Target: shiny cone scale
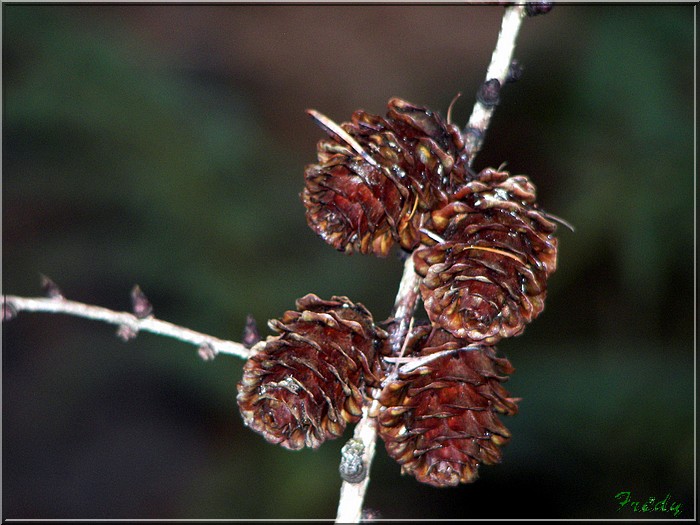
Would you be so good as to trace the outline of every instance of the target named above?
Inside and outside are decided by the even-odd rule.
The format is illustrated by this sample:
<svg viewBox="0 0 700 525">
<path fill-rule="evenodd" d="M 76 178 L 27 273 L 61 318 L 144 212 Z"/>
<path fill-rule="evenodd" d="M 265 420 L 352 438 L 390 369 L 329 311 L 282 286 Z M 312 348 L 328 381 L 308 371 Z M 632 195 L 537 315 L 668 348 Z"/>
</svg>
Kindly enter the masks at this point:
<svg viewBox="0 0 700 525">
<path fill-rule="evenodd" d="M 467 342 L 456 338 L 444 330 L 421 326 L 411 337 L 409 350 L 412 356 L 418 358 L 441 352 L 446 353 L 407 374 L 402 374 L 383 388 L 379 398 L 382 408 L 378 416 L 379 431 L 389 455 L 401 465 L 403 473 L 413 475 L 420 481 L 438 487 L 453 486 L 474 481 L 477 477 L 479 464 L 493 464 L 501 462 L 501 447 L 509 441 L 510 433 L 498 419 L 498 414 L 513 415 L 517 413 L 516 399 L 510 397 L 501 384 L 513 370 L 507 359 L 496 357 L 495 347 L 487 346 L 471 347 Z"/>
<path fill-rule="evenodd" d="M 314 116 L 330 136 L 317 144 L 318 163 L 307 166 L 305 172 L 305 186 L 302 197 L 309 226 L 330 245 L 341 251 L 385 256 L 396 242 L 405 250 L 413 250 L 420 241 L 419 228 L 426 214 L 447 204 L 449 192 L 467 180 L 467 169 L 463 138 L 455 125 L 445 123 L 437 113 L 393 97 L 389 102 L 386 118 L 358 110 L 352 116 L 351 121 L 336 125 L 321 116 Z"/>
<path fill-rule="evenodd" d="M 243 377 L 239 383 L 237 400 L 245 424 L 273 443 L 292 449 L 307 447 L 316 448 L 327 439 L 333 439 L 342 435 L 348 422 L 356 422 L 361 417 L 365 384 L 377 384 L 376 371 L 376 350 L 387 335 L 374 325 L 371 315 L 361 304 L 355 304 L 345 297 L 333 297 L 328 302 L 310 293 L 297 301 L 297 311 L 287 311 L 281 319 L 270 321 L 270 326 L 280 334 L 258 343 L 244 366 Z"/>
<path fill-rule="evenodd" d="M 417 273 L 424 277 L 420 286 L 425 307 L 431 322 L 458 337 L 482 344 L 494 344 L 503 338 L 521 334 L 527 324 L 543 311 L 548 276 L 556 270 L 557 252 L 556 225 L 536 206 L 534 186 L 525 175 L 512 176 L 506 171 L 485 169 L 453 195 L 450 204 L 433 211 L 426 227 L 433 235 L 424 239 L 430 245 L 419 247 L 413 255 Z"/>
</svg>

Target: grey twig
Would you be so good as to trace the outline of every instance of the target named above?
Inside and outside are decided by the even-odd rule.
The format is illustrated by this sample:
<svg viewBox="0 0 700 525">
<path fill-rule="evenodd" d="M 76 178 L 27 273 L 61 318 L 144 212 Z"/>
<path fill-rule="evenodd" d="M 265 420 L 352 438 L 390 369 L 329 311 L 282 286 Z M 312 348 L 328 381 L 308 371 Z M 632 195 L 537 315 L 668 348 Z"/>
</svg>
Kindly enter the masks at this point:
<svg viewBox="0 0 700 525">
<path fill-rule="evenodd" d="M 346 481 L 342 483 L 336 519 L 336 523 L 359 523 L 362 515 L 362 507 L 365 495 L 369 482 L 369 472 L 376 446 L 377 428 L 376 414 L 379 408 L 379 403 L 375 399 L 370 405 L 364 407 L 362 417 L 355 427 L 353 439 L 364 445 L 364 453 L 362 458 L 366 474 L 363 480 L 358 483 L 353 483 Z M 392 314 L 392 325 L 389 330 L 389 343 L 393 355 L 399 355 L 409 330 L 419 296 L 419 285 L 420 279 L 414 268 L 413 259 L 410 255 L 406 260 L 402 277 L 396 297 Z M 377 397 L 379 392 L 374 390 L 373 397 Z"/>
<path fill-rule="evenodd" d="M 476 102 L 464 133 L 466 145 L 469 155 L 469 164 L 471 165 L 474 158 L 480 150 L 483 143 L 485 133 L 498 103 L 499 93 L 508 78 L 516 41 L 522 20 L 526 15 L 526 9 L 525 4 L 516 4 L 506 8 L 498 38 L 486 75 L 485 81 L 478 93 Z"/>
<path fill-rule="evenodd" d="M 465 132 L 465 138 L 468 150 L 470 165 L 481 147 L 484 134 L 490 123 L 498 98 L 498 90 L 505 83 L 511 63 L 516 40 L 522 20 L 525 14 L 525 4 L 516 4 L 506 8 L 498 38 L 486 76 L 486 81 L 482 87 Z M 362 418 L 355 428 L 353 439 L 361 442 L 364 446 L 364 467 L 367 474 L 360 483 L 343 482 L 341 488 L 336 523 L 360 523 L 363 503 L 370 477 L 369 472 L 375 449 L 377 433 L 376 414 L 379 408 L 376 399 L 370 406 L 364 408 Z M 392 327 L 389 331 L 389 342 L 393 357 L 400 357 L 402 347 L 412 321 L 419 295 L 418 290 L 420 280 L 414 269 L 412 257 L 408 256 L 395 302 L 392 318 Z"/>
<path fill-rule="evenodd" d="M 142 331 L 177 339 L 186 343 L 192 344 L 200 348 L 206 347 L 216 354 L 220 353 L 227 354 L 246 359 L 250 352 L 243 344 L 231 341 L 224 340 L 148 316 L 141 318 L 134 314 L 127 312 L 120 312 L 101 307 L 73 301 L 67 300 L 62 297 L 34 298 L 28 298 L 11 295 L 3 295 L 2 304 L 5 319 L 23 312 L 38 312 L 70 315 L 104 322 L 119 326 L 118 334 L 124 339 L 130 339 Z"/>
</svg>

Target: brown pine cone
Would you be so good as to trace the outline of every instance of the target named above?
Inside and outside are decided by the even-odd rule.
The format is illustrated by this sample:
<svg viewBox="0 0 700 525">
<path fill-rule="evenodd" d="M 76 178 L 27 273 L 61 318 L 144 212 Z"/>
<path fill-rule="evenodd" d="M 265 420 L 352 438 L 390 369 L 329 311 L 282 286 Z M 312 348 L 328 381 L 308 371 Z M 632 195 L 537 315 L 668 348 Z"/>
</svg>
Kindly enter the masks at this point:
<svg viewBox="0 0 700 525">
<path fill-rule="evenodd" d="M 271 320 L 268 325 L 280 334 L 259 343 L 252 349 L 253 353 L 244 366 L 242 379 L 238 384 L 237 400 L 245 424 L 272 442 L 293 450 L 307 446 L 316 449 L 324 440 L 337 438 L 343 433 L 348 422 L 356 422 L 361 416 L 365 384 L 378 385 L 378 380 L 374 375 L 378 370 L 377 348 L 381 345 L 387 334 L 375 326 L 371 315 L 362 304 L 354 304 L 346 297 L 333 297 L 327 302 L 310 293 L 296 302 L 298 311 L 287 311 L 280 320 Z"/>
<path fill-rule="evenodd" d="M 418 328 L 408 342 L 416 357 L 425 357 L 438 352 L 451 351 L 398 378 L 384 387 L 378 399 L 383 407 L 378 416 L 379 435 L 383 438 L 388 454 L 400 464 L 402 473 L 414 475 L 419 481 L 438 487 L 452 486 L 477 480 L 479 464 L 495 464 L 501 461 L 501 447 L 509 441 L 510 433 L 498 419 L 497 414 L 513 415 L 517 413 L 516 402 L 501 385 L 514 370 L 507 359 L 496 357 L 495 348 L 490 346 L 469 347 L 466 341 L 458 339 L 441 329 Z"/>
<path fill-rule="evenodd" d="M 352 120 L 337 126 L 315 112 L 309 112 L 331 137 L 317 143 L 318 163 L 307 166 L 305 172 L 306 185 L 302 193 L 308 225 L 328 243 L 340 251 L 368 253 L 386 256 L 395 241 L 404 249 L 413 250 L 420 240 L 419 226 L 424 215 L 448 202 L 448 194 L 465 182 L 468 170 L 464 153 L 464 141 L 457 126 L 445 123 L 440 116 L 425 108 L 416 106 L 397 98 L 391 98 L 385 118 L 359 110 L 352 115 Z"/>
<path fill-rule="evenodd" d="M 422 276 L 421 293 L 430 320 L 458 337 L 483 344 L 494 344 L 502 338 L 518 335 L 544 308 L 547 277 L 556 270 L 557 240 L 553 235 L 557 226 L 535 204 L 535 188 L 526 176 L 512 176 L 506 171 L 487 169 L 456 193 L 451 203 L 432 213 L 426 227 L 445 241 L 417 249 L 414 253 L 415 270 Z M 424 237 L 424 242 L 434 243 L 435 239 Z"/>
</svg>

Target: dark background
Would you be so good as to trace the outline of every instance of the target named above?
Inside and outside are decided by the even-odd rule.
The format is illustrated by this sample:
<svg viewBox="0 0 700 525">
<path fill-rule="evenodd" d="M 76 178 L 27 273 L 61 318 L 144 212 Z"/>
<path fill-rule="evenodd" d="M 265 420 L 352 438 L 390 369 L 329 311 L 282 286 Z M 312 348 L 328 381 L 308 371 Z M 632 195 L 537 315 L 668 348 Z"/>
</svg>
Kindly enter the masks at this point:
<svg viewBox="0 0 700 525">
<path fill-rule="evenodd" d="M 240 340 L 246 313 L 254 314 L 266 336 L 265 320 L 279 316 L 307 292 L 345 295 L 366 305 L 379 320 L 389 314 L 402 269 L 396 254 L 385 259 L 336 253 L 307 228 L 300 198 L 305 164 L 315 161 L 315 143 L 323 135 L 303 111 L 312 107 L 341 123 L 358 107 L 383 115 L 389 97 L 398 96 L 445 113 L 451 99 L 461 91 L 452 119 L 465 124 L 495 44 L 503 8 L 496 6 L 3 5 L 3 293 L 39 296 L 39 273 L 51 276 L 69 298 L 122 310 L 129 308 L 129 290 L 138 282 L 153 303 L 158 317 L 224 338 Z M 560 228 L 560 267 L 550 280 L 546 311 L 521 336 L 498 345 L 517 369 L 506 387 L 521 400 L 520 414 L 504 421 L 513 434 L 501 465 L 481 468 L 478 482 L 454 489 L 434 489 L 401 474 L 380 443 L 365 504 L 384 518 L 665 518 L 663 513 L 638 514 L 619 508 L 614 495 L 625 490 L 641 501 L 670 494 L 688 519 L 694 514 L 694 323 L 693 6 L 559 6 L 549 14 L 524 21 L 516 54 L 525 69 L 521 81 L 506 88 L 476 167 L 497 166 L 506 160 L 511 171 L 532 176 L 542 207 L 576 225 L 576 233 Z M 23 314 L 3 326 L 3 518 L 334 518 L 340 484 L 337 468 L 342 439 L 326 443 L 317 451 L 291 452 L 269 444 L 243 426 L 234 398 L 243 362 L 228 355 L 203 363 L 192 346 L 145 333 L 126 345 L 115 337 L 113 326 L 59 315 Z"/>
</svg>

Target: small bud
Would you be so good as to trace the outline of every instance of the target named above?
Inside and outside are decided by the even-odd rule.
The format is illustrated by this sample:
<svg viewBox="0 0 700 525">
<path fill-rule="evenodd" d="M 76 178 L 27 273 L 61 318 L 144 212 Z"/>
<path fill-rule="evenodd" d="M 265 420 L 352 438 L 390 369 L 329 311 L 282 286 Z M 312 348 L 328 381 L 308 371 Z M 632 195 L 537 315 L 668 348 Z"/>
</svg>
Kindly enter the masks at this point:
<svg viewBox="0 0 700 525">
<path fill-rule="evenodd" d="M 198 350 L 198 354 L 201 359 L 205 361 L 209 361 L 213 360 L 216 356 L 217 352 L 214 348 L 210 343 L 205 342 L 200 346 Z"/>
<path fill-rule="evenodd" d="M 248 314 L 245 325 L 243 333 L 242 342 L 245 347 L 250 349 L 261 340 L 257 327 L 257 324 L 254 318 L 251 314 Z"/>
<path fill-rule="evenodd" d="M 499 80 L 494 78 L 495 79 L 490 79 L 484 82 L 479 89 L 476 96 L 478 102 L 479 102 L 485 106 L 490 107 L 496 106 L 500 101 L 499 95 L 501 87 Z"/>
<path fill-rule="evenodd" d="M 152 315 L 153 309 L 152 305 L 138 285 L 135 285 L 131 292 L 132 310 L 135 316 L 139 319 L 144 319 Z"/>
<path fill-rule="evenodd" d="M 341 461 L 339 467 L 339 471 L 342 479 L 350 483 L 359 483 L 365 479 L 367 471 L 363 458 L 365 448 L 363 443 L 359 440 L 352 438 L 341 448 Z"/>
<path fill-rule="evenodd" d="M 546 14 L 552 10 L 553 6 L 553 2 L 545 1 L 540 2 L 527 2 L 525 10 L 526 14 L 531 17 L 543 14 Z"/>
<path fill-rule="evenodd" d="M 465 143 L 465 148 L 469 151 L 473 151 L 483 142 L 484 136 L 483 131 L 477 128 L 473 127 L 469 127 L 465 129 L 463 136 Z"/>
<path fill-rule="evenodd" d="M 374 509 L 370 509 L 364 508 L 366 509 L 362 509 L 360 523 L 368 523 L 376 521 L 381 519 L 381 515 L 379 511 Z"/>
<path fill-rule="evenodd" d="M 8 321 L 14 319 L 17 315 L 17 310 L 13 303 L 6 301 L 3 297 L 2 308 L 2 318 L 3 322 Z"/>
<path fill-rule="evenodd" d="M 61 291 L 57 285 L 48 277 L 46 275 L 40 274 L 41 278 L 41 285 L 43 293 L 49 298 L 58 300 L 65 299 Z"/>
<path fill-rule="evenodd" d="M 505 81 L 507 83 L 514 83 L 522 77 L 523 71 L 523 66 L 515 58 L 509 66 L 508 72 Z"/>
<path fill-rule="evenodd" d="M 131 326 L 126 324 L 123 324 L 118 327 L 116 334 L 123 342 L 127 342 L 135 338 L 138 334 L 138 330 Z"/>
</svg>

